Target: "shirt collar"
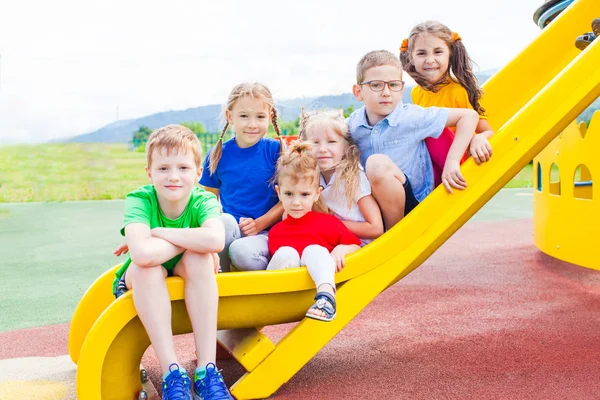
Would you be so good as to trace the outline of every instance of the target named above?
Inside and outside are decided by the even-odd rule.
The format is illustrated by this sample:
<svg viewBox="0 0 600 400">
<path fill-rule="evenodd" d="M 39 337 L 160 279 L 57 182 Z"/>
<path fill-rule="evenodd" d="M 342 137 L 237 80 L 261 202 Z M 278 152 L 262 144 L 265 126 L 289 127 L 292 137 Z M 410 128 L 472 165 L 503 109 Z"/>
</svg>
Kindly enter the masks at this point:
<svg viewBox="0 0 600 400">
<path fill-rule="evenodd" d="M 335 179 L 335 173 L 334 173 L 331 178 L 329 182 L 330 183 L 326 183 L 322 174 L 320 174 L 320 186 L 324 189 L 332 185 Z"/>
<path fill-rule="evenodd" d="M 401 99 L 399 103 L 396 107 L 390 114 L 385 117 L 382 121 L 387 121 L 389 126 L 397 126 L 399 122 L 404 105 Z M 363 106 L 362 110 L 357 117 L 359 117 L 358 124 L 367 128 L 372 129 L 373 127 L 371 124 L 370 126 L 367 118 L 366 107 Z"/>
<path fill-rule="evenodd" d="M 363 106 L 360 112 L 358 113 L 357 118 L 358 118 L 357 122 L 359 126 L 362 126 L 370 129 L 373 127 L 368 123 L 366 111 L 366 107 Z"/>
</svg>

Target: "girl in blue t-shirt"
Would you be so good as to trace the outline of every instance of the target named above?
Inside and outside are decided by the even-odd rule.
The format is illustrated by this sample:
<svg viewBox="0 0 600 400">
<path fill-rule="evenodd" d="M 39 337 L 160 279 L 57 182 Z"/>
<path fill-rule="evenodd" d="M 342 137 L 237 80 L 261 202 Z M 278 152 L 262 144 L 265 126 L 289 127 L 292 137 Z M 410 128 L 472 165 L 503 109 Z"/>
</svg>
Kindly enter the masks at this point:
<svg viewBox="0 0 600 400">
<path fill-rule="evenodd" d="M 242 83 L 233 88 L 229 96 L 225 112 L 226 122 L 218 142 L 206 157 L 200 183 L 206 190 L 216 194 L 221 203 L 223 213 L 222 218 L 226 231 L 225 249 L 220 254 L 222 271 L 229 271 L 232 262 L 240 270 L 250 271 L 266 269 L 269 259 L 267 231 L 272 225 L 281 220 L 283 209 L 279 202 L 272 183 L 277 161 L 284 146 L 277 121 L 278 115 L 270 90 L 261 83 Z M 264 138 L 271 122 L 279 140 Z M 223 138 L 230 125 L 235 132 L 235 137 L 223 143 Z"/>
</svg>

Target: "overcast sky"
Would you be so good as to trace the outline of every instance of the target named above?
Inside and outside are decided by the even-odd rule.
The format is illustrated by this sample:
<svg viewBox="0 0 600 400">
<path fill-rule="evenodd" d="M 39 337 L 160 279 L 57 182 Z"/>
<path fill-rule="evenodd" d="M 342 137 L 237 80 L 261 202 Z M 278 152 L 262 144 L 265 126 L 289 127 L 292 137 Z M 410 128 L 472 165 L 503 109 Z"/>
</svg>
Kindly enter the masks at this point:
<svg viewBox="0 0 600 400">
<path fill-rule="evenodd" d="M 355 78 L 355 66 L 360 57 L 369 50 L 384 49 L 397 53 L 399 45 L 414 24 L 427 19 L 438 19 L 460 34 L 469 52 L 482 71 L 503 66 L 540 33 L 531 16 L 543 0 L 441 0 L 413 1 L 405 0 L 327 1 L 305 0 L 291 1 L 113 0 L 56 0 L 50 1 L 0 0 L 0 143 L 37 142 L 90 132 L 116 120 L 135 118 L 157 112 L 225 102 L 231 88 L 241 81 L 260 81 L 268 85 L 278 100 L 317 95 L 338 94 L 350 91 Z"/>
</svg>

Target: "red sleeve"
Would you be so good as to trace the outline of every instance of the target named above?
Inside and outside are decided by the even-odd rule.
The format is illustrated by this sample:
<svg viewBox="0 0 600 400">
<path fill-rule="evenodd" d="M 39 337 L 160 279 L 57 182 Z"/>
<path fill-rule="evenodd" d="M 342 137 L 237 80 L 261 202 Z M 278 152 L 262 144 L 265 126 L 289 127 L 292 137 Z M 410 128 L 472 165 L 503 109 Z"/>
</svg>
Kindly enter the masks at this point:
<svg viewBox="0 0 600 400">
<path fill-rule="evenodd" d="M 274 256 L 273 255 L 281 246 L 278 239 L 280 239 L 279 234 L 278 234 L 281 227 L 282 222 L 279 222 L 273 226 L 269 231 L 268 238 L 268 245 L 270 256 Z"/>
<path fill-rule="evenodd" d="M 334 225 L 337 231 L 338 235 L 338 244 L 347 245 L 355 244 L 357 245 L 361 245 L 360 239 L 347 228 L 339 219 L 334 216 L 331 216 L 335 221 Z"/>
</svg>

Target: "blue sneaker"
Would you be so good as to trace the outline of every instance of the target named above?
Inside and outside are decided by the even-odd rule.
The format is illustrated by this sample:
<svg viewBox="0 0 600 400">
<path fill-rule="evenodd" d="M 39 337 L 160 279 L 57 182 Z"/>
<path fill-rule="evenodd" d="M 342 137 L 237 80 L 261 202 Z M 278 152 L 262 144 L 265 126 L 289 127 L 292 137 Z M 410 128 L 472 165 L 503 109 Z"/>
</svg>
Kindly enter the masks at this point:
<svg viewBox="0 0 600 400">
<path fill-rule="evenodd" d="M 191 400 L 191 382 L 184 369 L 180 369 L 177 364 L 173 363 L 169 368 L 170 373 L 163 379 L 162 386 L 162 400 Z"/>
<path fill-rule="evenodd" d="M 234 400 L 226 386 L 220 372 L 212 362 L 206 365 L 206 375 L 201 379 L 196 373 L 194 377 L 193 395 L 195 400 Z"/>
</svg>

